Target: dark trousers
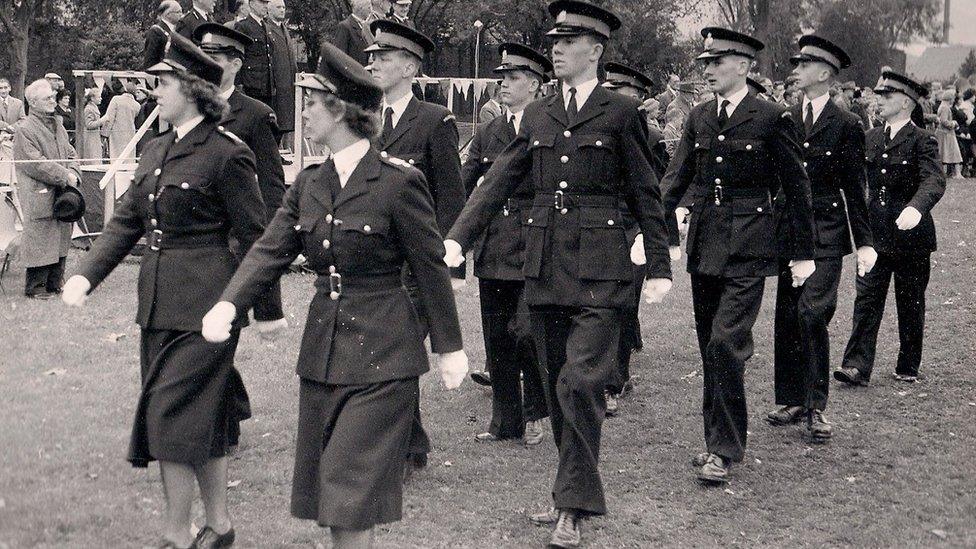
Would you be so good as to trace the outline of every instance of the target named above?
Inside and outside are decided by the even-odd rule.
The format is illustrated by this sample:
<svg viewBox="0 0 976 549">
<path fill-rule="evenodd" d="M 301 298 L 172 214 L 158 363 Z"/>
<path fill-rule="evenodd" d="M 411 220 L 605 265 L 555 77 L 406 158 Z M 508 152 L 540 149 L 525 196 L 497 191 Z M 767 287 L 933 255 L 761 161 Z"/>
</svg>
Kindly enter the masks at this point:
<svg viewBox="0 0 976 549">
<path fill-rule="evenodd" d="M 423 426 L 420 407 L 420 400 L 419 395 L 414 408 L 414 419 L 412 427 L 408 452 L 409 455 L 421 455 L 425 456 L 430 452 L 431 446 L 430 440 Z M 403 271 L 402 280 L 421 323 L 421 328 L 425 338 L 429 332 L 429 322 L 427 313 L 423 305 L 420 295 L 419 285 L 416 278 L 406 265 Z"/>
<path fill-rule="evenodd" d="M 852 332 L 845 351 L 842 367 L 856 369 L 869 380 L 875 363 L 877 337 L 884 311 L 885 303 L 892 275 L 894 276 L 900 347 L 897 359 L 896 373 L 906 375 L 918 375 L 922 354 L 925 317 L 925 295 L 931 267 L 929 254 L 912 255 L 880 253 L 875 267 L 866 276 L 857 278 Z"/>
<path fill-rule="evenodd" d="M 561 509 L 575 509 L 586 515 L 601 515 L 606 513 L 605 497 L 598 466 L 602 424 L 605 418 L 606 404 L 604 392 L 608 379 L 615 372 L 620 332 L 620 310 L 608 308 L 545 306 L 533 306 L 529 309 L 539 357 L 540 372 L 547 377 L 546 392 L 554 437 L 559 453 L 559 463 L 553 490 L 554 507 Z"/>
<path fill-rule="evenodd" d="M 736 461 L 743 459 L 747 438 L 747 411 L 744 387 L 744 365 L 753 353 L 752 329 L 758 316 L 763 294 L 765 279 L 760 277 L 738 277 L 730 278 L 691 274 L 691 281 L 696 327 L 703 364 L 704 379 L 702 408 L 705 440 L 708 452 Z"/>
<path fill-rule="evenodd" d="M 27 267 L 25 279 L 25 295 L 29 296 L 44 293 L 60 292 L 63 284 L 63 277 L 65 269 L 66 257 L 61 257 L 57 263 L 47 265 L 38 267 Z"/>
<path fill-rule="evenodd" d="M 528 318 L 528 309 L 522 297 L 524 282 L 488 279 L 479 279 L 479 290 L 482 323 L 486 357 L 486 364 L 492 380 L 492 419 L 488 431 L 499 438 L 518 438 L 524 436 L 525 421 L 536 421 L 548 416 L 546 402 Z"/>
<path fill-rule="evenodd" d="M 825 410 L 827 405 L 830 373 L 830 348 L 828 328 L 836 309 L 839 283 L 842 272 L 843 263 L 840 257 L 816 259 L 816 269 L 812 276 L 799 288 L 792 287 L 792 274 L 786 261 L 781 261 L 777 288 L 774 335 L 774 382 L 776 403 L 781 406 L 801 406 L 812 409 Z"/>
<path fill-rule="evenodd" d="M 643 344 L 638 313 L 641 299 L 644 279 L 646 275 L 646 266 L 638 266 L 634 265 L 634 278 L 635 294 L 632 306 L 622 310 L 621 323 L 621 332 L 618 350 L 618 368 L 608 383 L 607 390 L 611 395 L 619 395 L 630 380 L 630 363 L 633 351 L 642 348 Z"/>
</svg>

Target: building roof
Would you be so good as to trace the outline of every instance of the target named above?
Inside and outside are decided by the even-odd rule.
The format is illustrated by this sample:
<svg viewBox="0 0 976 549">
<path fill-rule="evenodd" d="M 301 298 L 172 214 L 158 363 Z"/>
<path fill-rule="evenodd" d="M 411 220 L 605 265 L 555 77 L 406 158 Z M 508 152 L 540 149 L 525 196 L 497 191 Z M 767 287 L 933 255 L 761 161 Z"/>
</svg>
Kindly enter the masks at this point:
<svg viewBox="0 0 976 549">
<path fill-rule="evenodd" d="M 911 77 L 924 82 L 953 80 L 959 76 L 958 72 L 970 51 L 976 50 L 976 45 L 940 45 L 927 47 L 918 58 L 909 57 L 907 62 L 906 71 Z"/>
</svg>

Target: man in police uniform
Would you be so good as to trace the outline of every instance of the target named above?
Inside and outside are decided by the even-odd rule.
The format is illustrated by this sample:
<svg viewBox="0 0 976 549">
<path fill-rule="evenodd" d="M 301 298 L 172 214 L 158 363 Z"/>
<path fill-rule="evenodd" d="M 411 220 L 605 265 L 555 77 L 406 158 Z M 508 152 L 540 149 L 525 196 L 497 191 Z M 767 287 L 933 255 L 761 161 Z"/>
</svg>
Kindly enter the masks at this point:
<svg viewBox="0 0 976 549">
<path fill-rule="evenodd" d="M 633 305 L 633 271 L 621 202 L 641 227 L 648 269 L 644 292 L 649 300 L 660 301 L 671 287 L 663 214 L 639 102 L 599 87 L 598 66 L 612 31 L 620 27 L 619 18 L 604 9 L 581 1 L 559 0 L 548 5 L 557 25 L 548 34 L 554 38 L 552 53 L 555 74 L 560 80 L 559 93 L 532 103 L 525 111 L 517 137 L 496 159 L 481 186 L 475 190 L 445 242 L 447 264 L 458 265 L 469 247 L 529 177 L 536 197 L 524 224 L 526 244 L 523 269 L 526 296 L 542 372 L 546 372 L 551 424 L 559 452 L 559 464 L 553 489 L 554 509 L 531 518 L 538 523 L 556 523 L 550 546 L 577 547 L 580 541 L 580 518 L 607 513 L 598 461 L 605 409 L 604 388 L 616 369 L 622 310 Z"/>
<path fill-rule="evenodd" d="M 832 437 L 832 426 L 823 413 L 827 405 L 830 372 L 829 340 L 828 327 L 836 309 L 838 288 L 843 266 L 843 257 L 852 252 L 851 235 L 857 248 L 858 270 L 862 275 L 870 271 L 877 257 L 868 223 L 864 196 L 864 135 L 857 117 L 837 106 L 831 99 L 829 92 L 831 82 L 841 70 L 850 66 L 851 61 L 845 51 L 831 42 L 814 34 L 799 38 L 800 52 L 791 58 L 794 68 L 792 77 L 804 94 L 802 102 L 790 108 L 790 115 L 798 124 L 802 121 L 804 139 L 801 151 L 810 181 L 815 225 L 816 270 L 802 287 L 793 287 L 786 258 L 781 260 L 776 303 L 774 356 L 776 402 L 779 408 L 767 414 L 766 419 L 771 425 L 789 425 L 805 417 L 810 441 L 825 442 Z M 788 234 L 787 227 L 778 234 Z"/>
<path fill-rule="evenodd" d="M 687 242 L 688 270 L 691 274 L 693 305 L 704 374 L 703 411 L 706 450 L 692 461 L 699 467 L 698 478 L 705 483 L 727 483 L 730 463 L 743 460 L 747 433 L 747 413 L 743 377 L 745 365 L 753 350 L 752 331 L 762 300 L 765 278 L 777 274 L 776 226 L 772 198 L 783 188 L 792 249 L 787 250 L 793 285 L 800 286 L 814 272 L 813 229 L 809 183 L 801 160 L 797 129 L 786 109 L 748 94 L 746 78 L 762 42 L 728 29 L 704 28 L 705 50 L 698 58 L 704 65 L 703 75 L 716 98 L 693 108 L 665 180 L 665 205 L 673 258 L 680 258 L 678 226 L 674 211 L 688 191 L 693 196 Z"/>
<path fill-rule="evenodd" d="M 222 67 L 223 75 L 220 87 L 222 97 L 229 102 L 230 110 L 221 122 L 222 126 L 245 142 L 255 155 L 258 181 L 266 212 L 266 221 L 270 220 L 280 205 L 285 191 L 284 175 L 277 143 L 277 126 L 274 112 L 267 105 L 240 92 L 235 86 L 235 79 L 243 64 L 246 46 L 251 40 L 247 35 L 217 23 L 203 23 L 194 33 L 194 41 Z M 282 309 L 280 285 L 276 283 L 254 306 L 254 315 L 257 328 L 263 335 L 287 326 Z"/>
<path fill-rule="evenodd" d="M 641 282 L 647 273 L 644 264 L 634 266 L 635 287 L 633 304 L 624 311 L 618 355 L 618 367 L 616 375 L 612 376 L 606 390 L 607 416 L 615 416 L 618 412 L 618 398 L 624 397 L 633 388 L 630 372 L 630 364 L 633 351 L 643 348 L 638 311 L 640 302 Z M 603 87 L 644 103 L 647 97 L 649 88 L 653 85 L 653 81 L 641 72 L 620 63 L 608 62 L 605 66 L 606 76 Z M 662 132 L 648 123 L 646 126 L 648 134 L 648 145 L 652 153 L 652 166 L 657 177 L 662 178 L 667 168 L 668 158 Z M 628 239 L 634 241 L 640 229 L 633 218 L 628 215 L 627 220 Z M 639 243 L 637 249 L 643 248 Z"/>
<path fill-rule="evenodd" d="M 249 16 L 235 25 L 236 30 L 248 36 L 252 40 L 247 44 L 242 68 L 238 74 L 236 83 L 242 87 L 245 94 L 260 101 L 269 107 L 273 107 L 276 93 L 295 93 L 291 88 L 279 90 L 276 82 L 273 61 L 272 40 L 266 20 L 268 11 L 268 0 L 251 0 L 249 4 L 250 10 Z"/>
<path fill-rule="evenodd" d="M 834 372 L 835 379 L 851 385 L 864 385 L 869 382 L 874 364 L 877 338 L 890 282 L 894 275 L 900 346 L 894 376 L 897 381 L 917 382 L 922 353 L 925 315 L 925 294 L 931 270 L 930 255 L 936 248 L 936 233 L 931 211 L 945 193 L 946 179 L 941 166 L 937 139 L 931 132 L 917 127 L 911 121 L 912 112 L 928 90 L 906 76 L 887 70 L 875 90 L 879 95 L 879 113 L 886 123 L 869 131 L 866 137 L 867 178 L 869 190 L 868 216 L 878 254 L 877 263 L 872 271 L 857 279 L 852 332 L 843 359 L 842 368 Z"/>
<path fill-rule="evenodd" d="M 419 169 L 424 173 L 435 207 L 439 230 L 446 235 L 464 204 L 465 194 L 461 181 L 458 148 L 459 135 L 454 115 L 446 107 L 418 100 L 412 92 L 413 79 L 420 73 L 423 57 L 433 49 L 434 45 L 430 39 L 418 31 L 389 20 L 378 20 L 369 25 L 375 41 L 366 50 L 371 56 L 369 70 L 384 94 L 384 102 L 382 107 L 383 129 L 375 145 L 382 155 L 396 157 Z M 421 425 L 419 409 L 410 447 L 411 463 L 419 468 L 426 465 L 430 442 Z M 423 325 L 427 325 L 427 315 L 417 293 L 417 282 L 406 268 L 404 282 L 414 302 Z M 456 279 L 463 278 L 463 269 L 452 273 Z"/>
<path fill-rule="evenodd" d="M 198 26 L 204 23 L 213 21 L 213 11 L 216 0 L 193 0 L 191 9 L 187 11 L 180 21 L 176 28 L 177 33 L 191 40 L 194 32 Z"/>
<path fill-rule="evenodd" d="M 522 222 L 530 213 L 533 194 L 530 178 L 526 178 L 516 193 L 506 204 L 474 246 L 474 273 L 479 279 L 479 290 L 487 369 L 490 374 L 492 390 L 492 418 L 489 430 L 476 436 L 480 442 L 523 437 L 526 445 L 540 444 L 544 436 L 542 421 L 548 413 L 534 346 L 527 320 L 518 315 L 527 313 L 522 296 L 525 281 L 522 272 L 524 245 Z M 502 64 L 493 71 L 502 77 L 499 93 L 500 100 L 507 109 L 504 114 L 479 127 L 471 143 L 467 160 L 462 167 L 462 182 L 469 195 L 474 190 L 495 159 L 516 138 L 527 105 L 539 95 L 542 84 L 549 81 L 552 64 L 544 55 L 520 44 L 506 43 L 499 46 Z M 521 373 L 524 384 L 524 402 L 522 384 L 519 379 Z"/>
</svg>

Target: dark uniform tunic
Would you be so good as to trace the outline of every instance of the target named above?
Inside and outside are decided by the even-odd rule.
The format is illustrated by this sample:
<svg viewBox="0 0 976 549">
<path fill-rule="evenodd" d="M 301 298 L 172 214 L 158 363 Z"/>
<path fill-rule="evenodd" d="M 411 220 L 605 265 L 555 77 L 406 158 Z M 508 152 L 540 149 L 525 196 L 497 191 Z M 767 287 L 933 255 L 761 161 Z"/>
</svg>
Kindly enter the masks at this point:
<svg viewBox="0 0 976 549">
<path fill-rule="evenodd" d="M 865 379 L 869 379 L 874 365 L 877 338 L 890 282 L 894 275 L 900 346 L 895 373 L 914 376 L 918 375 L 922 354 L 925 316 L 925 294 L 930 274 L 930 254 L 937 249 L 936 232 L 931 211 L 945 193 L 946 179 L 942 169 L 937 140 L 933 133 L 909 123 L 894 134 L 890 143 L 886 143 L 884 125 L 879 126 L 867 132 L 866 145 L 867 178 L 869 190 L 868 215 L 876 249 L 879 255 L 875 268 L 864 277 L 858 277 L 853 320 L 853 330 L 844 355 L 842 367 L 858 369 Z M 922 213 L 922 219 L 915 228 L 904 231 L 898 229 L 894 221 L 908 205 Z"/>
<path fill-rule="evenodd" d="M 874 246 L 867 218 L 864 177 L 864 134 L 857 116 L 842 109 L 828 99 L 809 134 L 805 136 L 801 149 L 805 167 L 810 180 L 815 227 L 816 270 L 803 286 L 793 289 L 788 257 L 781 259 L 777 290 L 774 351 L 776 404 L 784 406 L 799 406 L 820 410 L 826 410 L 830 373 L 830 363 L 828 327 L 836 309 L 838 288 L 842 270 L 842 257 L 854 251 L 851 245 L 852 237 L 856 247 Z M 789 110 L 794 120 L 803 120 L 803 101 Z M 788 235 L 789 229 L 785 219 L 780 219 L 780 235 Z M 786 198 L 781 194 L 776 201 L 782 203 Z"/>
<path fill-rule="evenodd" d="M 183 16 L 176 28 L 177 33 L 191 41 L 197 27 L 204 23 L 212 21 L 212 15 L 202 16 L 196 9 L 192 8 Z"/>
<path fill-rule="evenodd" d="M 459 135 L 454 115 L 443 106 L 425 102 L 411 96 L 406 108 L 391 131 L 385 138 L 381 135 L 376 142 L 377 149 L 390 156 L 400 159 L 419 170 L 424 174 L 435 209 L 437 224 L 442 235 L 446 233 L 453 224 L 464 204 L 465 195 L 460 176 L 460 158 L 458 152 Z M 419 455 L 427 454 L 430 449 L 430 441 L 423 429 L 418 406 L 416 423 L 409 453 Z M 417 289 L 418 283 L 408 267 L 404 274 L 404 281 L 423 324 L 429 323 L 429 314 L 424 308 Z M 452 272 L 456 277 L 463 278 L 464 271 L 463 267 Z"/>
<path fill-rule="evenodd" d="M 803 168 L 797 129 L 790 114 L 781 106 L 746 94 L 723 127 L 718 119 L 718 105 L 714 99 L 692 109 L 665 179 L 666 191 L 664 202 L 672 247 L 680 243 L 674 210 L 687 192 L 693 195 L 687 241 L 687 268 L 691 275 L 695 320 L 704 371 L 703 414 L 707 451 L 737 462 L 742 459 L 746 443 L 747 415 L 743 378 L 745 363 L 753 352 L 752 331 L 762 300 L 765 278 L 777 274 L 777 229 L 772 200 L 782 188 L 785 193 L 784 214 L 792 237 L 785 255 L 795 260 L 814 259 L 813 230 L 809 181 Z"/>
<path fill-rule="evenodd" d="M 342 190 L 333 162 L 306 168 L 287 192 L 281 207 L 220 298 L 235 304 L 240 312 L 246 310 L 300 253 L 306 255 L 309 267 L 318 274 L 296 369 L 301 381 L 295 472 L 291 508 L 295 517 L 317 520 L 320 525 L 359 529 L 397 520 L 401 517 L 401 479 L 418 391 L 418 377 L 429 369 L 423 329 L 400 279 L 405 262 L 417 275 L 420 300 L 431 313 L 430 336 L 433 353 L 461 350 L 461 336 L 440 234 L 437 230 L 431 198 L 421 173 L 398 160 L 384 158 L 371 149 L 357 166 Z"/>
<path fill-rule="evenodd" d="M 487 368 L 492 379 L 492 420 L 488 431 L 499 438 L 517 438 L 523 436 L 525 422 L 540 420 L 548 415 L 545 398 L 528 320 L 528 310 L 522 298 L 524 283 L 522 268 L 525 243 L 522 233 L 522 223 L 530 213 L 533 195 L 530 179 L 526 179 L 523 184 L 492 221 L 473 246 L 474 272 L 479 279 L 479 292 Z M 462 182 L 466 191 L 470 194 L 498 156 L 516 136 L 511 114 L 507 113 L 479 127 L 470 145 L 468 159 L 462 166 Z M 520 382 L 520 373 L 525 386 Z"/>
<path fill-rule="evenodd" d="M 261 102 L 235 90 L 228 99 L 230 110 L 221 123 L 228 130 L 245 142 L 255 155 L 256 160 L 258 184 L 265 207 L 266 220 L 270 220 L 280 206 L 285 190 L 284 174 L 277 142 L 278 128 L 275 115 L 271 108 Z M 280 284 L 275 283 L 264 296 L 254 304 L 254 320 L 263 321 L 271 321 L 283 318 L 280 288 Z"/>
<path fill-rule="evenodd" d="M 251 15 L 235 24 L 234 29 L 249 36 L 253 41 L 246 46 L 243 62 L 243 66 L 237 75 L 236 83 L 241 86 L 247 95 L 264 103 L 273 107 L 276 93 L 293 93 L 293 90 L 285 88 L 280 89 L 276 84 L 274 76 L 272 50 L 272 40 L 267 25 L 264 21 L 259 22 Z"/>
<path fill-rule="evenodd" d="M 143 236 L 148 237 L 139 272 L 137 322 L 142 328 L 142 388 L 128 458 L 134 465 L 144 466 L 151 460 L 194 463 L 225 455 L 227 447 L 237 444 L 238 422 L 250 416 L 242 380 L 232 363 L 241 323 L 236 324 L 227 343 L 208 344 L 200 334 L 202 317 L 215 304 L 225 283 L 231 278 L 238 263 L 227 243 L 230 236 L 246 251 L 263 231 L 264 208 L 255 177 L 254 156 L 243 142 L 212 122 L 203 121 L 178 141 L 173 130 L 148 143 L 126 196 L 78 271 L 96 288 Z"/>
<path fill-rule="evenodd" d="M 551 421 L 560 456 L 553 494 L 556 508 L 575 509 L 584 514 L 604 514 L 606 507 L 598 465 L 601 429 L 605 413 L 604 387 L 616 370 L 621 310 L 632 304 L 635 290 L 622 202 L 644 232 L 649 277 L 671 278 L 670 264 L 666 249 L 664 219 L 639 102 L 597 86 L 570 122 L 562 93 L 531 103 L 526 110 L 518 137 L 498 156 L 448 236 L 467 250 L 528 178 L 533 183 L 534 203 L 523 223 L 526 244 L 523 270 L 526 298 L 531 310 L 541 372 L 546 376 Z"/>
</svg>

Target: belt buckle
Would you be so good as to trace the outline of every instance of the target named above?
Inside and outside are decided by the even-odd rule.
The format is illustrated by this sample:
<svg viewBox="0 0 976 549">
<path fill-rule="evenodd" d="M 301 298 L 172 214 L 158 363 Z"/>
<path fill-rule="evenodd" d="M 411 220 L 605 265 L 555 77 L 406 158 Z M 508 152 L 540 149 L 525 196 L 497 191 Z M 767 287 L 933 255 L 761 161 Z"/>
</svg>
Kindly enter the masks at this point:
<svg viewBox="0 0 976 549">
<path fill-rule="evenodd" d="M 160 250 L 159 244 L 160 245 L 163 234 L 161 230 L 155 229 L 150 234 L 148 243 L 151 250 L 156 251 Z"/>
<path fill-rule="evenodd" d="M 715 201 L 715 205 L 717 206 L 721 205 L 724 197 L 722 185 L 716 185 L 714 189 Z"/>
<path fill-rule="evenodd" d="M 508 199 L 507 199 L 505 204 L 503 207 L 503 215 L 507 217 L 514 208 L 512 206 L 512 199 L 510 198 Z"/>
<path fill-rule="evenodd" d="M 562 210 L 566 208 L 565 207 L 564 195 L 563 191 L 556 191 L 554 194 L 554 208 L 558 210 Z"/>
<path fill-rule="evenodd" d="M 342 276 L 337 273 L 333 273 L 329 275 L 330 298 L 333 300 L 337 300 L 342 294 Z"/>
</svg>

